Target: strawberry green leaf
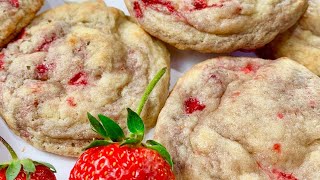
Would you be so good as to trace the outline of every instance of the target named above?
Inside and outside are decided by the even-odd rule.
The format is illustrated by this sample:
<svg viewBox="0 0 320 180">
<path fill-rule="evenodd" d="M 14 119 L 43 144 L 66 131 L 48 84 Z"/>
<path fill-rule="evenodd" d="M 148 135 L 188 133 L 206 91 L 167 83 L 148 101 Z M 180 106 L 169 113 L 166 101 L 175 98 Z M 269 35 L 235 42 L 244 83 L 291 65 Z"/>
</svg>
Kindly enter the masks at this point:
<svg viewBox="0 0 320 180">
<path fill-rule="evenodd" d="M 94 131 L 96 132 L 104 138 L 109 138 L 107 137 L 107 133 L 106 131 L 99 121 L 93 116 L 88 112 L 87 115 L 91 125 Z"/>
<path fill-rule="evenodd" d="M 103 126 L 106 131 L 108 136 L 111 140 L 115 142 L 119 142 L 123 140 L 125 137 L 124 133 L 119 125 L 111 119 L 103 115 L 99 114 L 98 116 L 101 121 Z"/>
<path fill-rule="evenodd" d="M 35 172 L 36 169 L 34 164 L 32 160 L 28 159 L 24 159 L 19 162 L 22 164 L 24 171 L 28 173 L 31 173 Z"/>
<path fill-rule="evenodd" d="M 141 140 L 134 138 L 127 138 L 119 145 L 122 146 L 128 144 L 137 144 L 141 142 Z"/>
<path fill-rule="evenodd" d="M 21 165 L 19 161 L 15 160 L 8 166 L 8 169 L 6 171 L 6 180 L 14 180 L 18 175 L 21 169 Z"/>
<path fill-rule="evenodd" d="M 51 172 L 56 173 L 57 172 L 54 166 L 49 163 L 38 161 L 32 161 L 36 164 L 34 165 L 41 165 L 45 166 L 50 169 Z"/>
<path fill-rule="evenodd" d="M 173 167 L 173 162 L 171 157 L 169 153 L 164 146 L 157 142 L 153 140 L 148 140 L 146 143 L 146 147 L 150 149 L 152 149 L 156 151 L 168 162 L 171 167 Z"/>
<path fill-rule="evenodd" d="M 90 148 L 102 146 L 106 146 L 112 143 L 113 142 L 111 142 L 104 140 L 94 140 L 90 145 L 84 148 L 84 150 L 90 149 Z"/>
<path fill-rule="evenodd" d="M 127 121 L 127 125 L 130 132 L 134 134 L 144 136 L 144 133 L 145 129 L 144 124 L 141 118 L 137 113 L 133 111 L 129 108 L 127 108 L 128 114 Z"/>
</svg>

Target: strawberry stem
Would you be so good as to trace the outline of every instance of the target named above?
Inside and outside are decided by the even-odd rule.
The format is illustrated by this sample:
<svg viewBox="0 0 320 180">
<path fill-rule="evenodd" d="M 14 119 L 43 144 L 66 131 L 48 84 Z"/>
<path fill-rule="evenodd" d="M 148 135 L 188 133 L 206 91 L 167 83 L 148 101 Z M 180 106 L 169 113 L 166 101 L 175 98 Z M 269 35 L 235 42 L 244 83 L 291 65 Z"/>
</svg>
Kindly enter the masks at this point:
<svg viewBox="0 0 320 180">
<path fill-rule="evenodd" d="M 150 94 L 154 88 L 161 78 L 165 73 L 167 68 L 165 67 L 166 68 L 162 68 L 156 75 L 148 85 L 144 93 L 140 102 L 137 110 L 137 114 L 140 115 L 145 104 Z"/>
<path fill-rule="evenodd" d="M 13 160 L 17 160 L 18 158 L 17 154 L 15 152 L 11 146 L 0 136 L 0 141 L 2 142 L 9 152 Z"/>
</svg>

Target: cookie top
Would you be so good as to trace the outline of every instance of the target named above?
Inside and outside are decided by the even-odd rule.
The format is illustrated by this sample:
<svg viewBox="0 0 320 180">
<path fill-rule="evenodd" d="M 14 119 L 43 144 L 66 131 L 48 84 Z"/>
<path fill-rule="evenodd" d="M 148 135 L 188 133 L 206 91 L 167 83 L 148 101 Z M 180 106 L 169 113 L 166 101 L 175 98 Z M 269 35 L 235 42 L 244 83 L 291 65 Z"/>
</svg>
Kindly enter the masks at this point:
<svg viewBox="0 0 320 180">
<path fill-rule="evenodd" d="M 273 41 L 263 49 L 260 51 L 268 51 L 267 55 L 270 54 L 277 58 L 280 57 L 288 57 L 295 60 L 304 65 L 312 71 L 318 75 L 320 75 L 320 20 L 320 0 L 308 0 L 309 6 L 306 12 L 295 26 L 288 31 L 280 35 Z"/>
<path fill-rule="evenodd" d="M 13 39 L 23 28 L 29 24 L 43 4 L 45 2 L 42 0 L 27 0 L 29 1 L 23 0 L 1 0 L 0 3 L 0 49 L 3 47 Z"/>
<path fill-rule="evenodd" d="M 167 147 L 173 158 L 175 164 L 174 169 L 178 179 L 263 179 L 294 180 L 299 179 L 312 180 L 320 178 L 320 95 L 320 79 L 304 67 L 293 61 L 286 58 L 271 61 L 267 60 L 244 58 L 221 57 L 216 59 L 212 59 L 196 65 L 179 80 L 169 97 L 164 107 L 160 113 L 155 132 L 155 139 Z"/>
<path fill-rule="evenodd" d="M 43 150 L 67 156 L 77 156 L 83 147 L 96 136 L 88 123 L 87 112 L 95 115 L 102 113 L 117 121 L 121 127 L 125 127 L 127 114 L 126 107 L 136 109 L 147 85 L 157 72 L 164 67 L 169 67 L 169 55 L 164 45 L 160 42 L 152 38 L 136 24 L 134 23 L 119 10 L 107 7 L 100 1 L 80 4 L 69 4 L 47 11 L 39 16 L 26 28 L 24 36 L 15 42 L 11 43 L 1 53 L 0 90 L 0 111 L 2 116 L 14 131 L 33 145 Z M 142 113 L 142 117 L 147 128 L 154 126 L 159 112 L 163 105 L 168 93 L 169 73 L 166 73 L 154 90 Z"/>
<path fill-rule="evenodd" d="M 125 0 L 127 6 L 131 15 L 139 22 L 146 31 L 164 41 L 180 49 L 191 49 L 203 52 L 225 53 L 240 49 L 249 50 L 258 48 L 270 42 L 277 34 L 286 30 L 296 22 L 302 14 L 306 8 L 307 0 L 150 0 Z"/>
</svg>

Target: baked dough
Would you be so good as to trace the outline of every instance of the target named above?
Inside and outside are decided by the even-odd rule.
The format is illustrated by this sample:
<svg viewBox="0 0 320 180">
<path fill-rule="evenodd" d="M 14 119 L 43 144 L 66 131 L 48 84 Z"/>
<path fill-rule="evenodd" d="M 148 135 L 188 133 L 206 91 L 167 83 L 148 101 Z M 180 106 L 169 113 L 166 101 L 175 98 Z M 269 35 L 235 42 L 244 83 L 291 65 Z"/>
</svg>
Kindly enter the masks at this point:
<svg viewBox="0 0 320 180">
<path fill-rule="evenodd" d="M 142 27 L 152 35 L 180 49 L 190 49 L 202 52 L 227 53 L 237 50 L 252 50 L 263 46 L 271 41 L 280 33 L 285 31 L 296 23 L 307 7 L 307 0 L 125 0 L 127 6 L 130 13 Z"/>
<path fill-rule="evenodd" d="M 196 65 L 183 76 L 177 83 L 160 113 L 155 132 L 155 139 L 166 147 L 173 157 L 175 174 L 178 180 L 246 180 L 250 179 L 273 180 L 295 180 L 299 179 L 308 180 L 320 179 L 320 121 L 319 117 L 320 111 L 320 79 L 306 68 L 289 59 L 285 58 L 272 61 L 268 60 L 245 58 L 222 57 L 208 60 Z"/>
<path fill-rule="evenodd" d="M 25 36 L 17 41 L 10 44 L 2 52 L 2 67 L 0 73 L 0 113 L 12 130 L 37 148 L 54 153 L 67 156 L 76 156 L 80 154 L 82 149 L 87 143 L 98 136 L 92 131 L 87 118 L 87 111 L 94 115 L 101 113 L 115 119 L 123 129 L 126 125 L 127 112 L 125 108 L 129 107 L 135 110 L 147 85 L 157 72 L 164 67 L 169 67 L 169 55 L 164 45 L 160 42 L 152 38 L 136 24 L 134 23 L 119 10 L 107 7 L 101 1 L 79 4 L 69 4 L 48 11 L 40 15 L 27 27 Z M 151 128 L 155 125 L 157 117 L 168 95 L 169 73 L 166 73 L 152 93 L 142 113 L 143 119 L 147 128 Z"/>
</svg>

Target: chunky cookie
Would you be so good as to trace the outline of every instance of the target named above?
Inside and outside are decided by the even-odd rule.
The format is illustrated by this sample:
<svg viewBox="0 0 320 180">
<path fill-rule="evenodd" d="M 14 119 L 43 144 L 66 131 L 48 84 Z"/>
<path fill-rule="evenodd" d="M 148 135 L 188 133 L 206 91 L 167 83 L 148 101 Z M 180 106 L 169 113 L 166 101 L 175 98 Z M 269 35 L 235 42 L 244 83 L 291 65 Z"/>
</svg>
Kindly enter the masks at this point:
<svg viewBox="0 0 320 180">
<path fill-rule="evenodd" d="M 88 2 L 86 3 L 65 5 L 41 14 L 26 28 L 24 36 L 20 39 L 8 45 L 1 53 L 0 90 L 0 113 L 12 130 L 37 148 L 54 153 L 69 156 L 77 156 L 83 147 L 96 136 L 88 123 L 87 111 L 95 115 L 102 113 L 116 120 L 124 128 L 126 124 L 127 106 L 135 110 L 148 83 L 161 68 L 169 66 L 169 55 L 164 45 L 160 42 L 152 38 L 136 24 L 134 23 L 119 10 L 106 7 L 103 3 Z M 149 128 L 155 125 L 158 114 L 164 103 L 168 93 L 169 76 L 168 72 L 155 88 L 142 114 L 146 127 Z"/>
<path fill-rule="evenodd" d="M 45 2 L 42 0 L 0 0 L 0 49 L 3 47 L 13 39 L 23 28 L 29 24 L 43 4 Z M 23 32 L 22 30 L 21 35 L 23 35 L 24 31 Z"/>
<path fill-rule="evenodd" d="M 147 31 L 154 36 L 180 49 L 191 49 L 203 52 L 225 53 L 240 49 L 247 50 L 255 49 L 263 46 L 273 40 L 278 33 L 283 32 L 296 23 L 306 8 L 307 0 L 125 0 L 127 6 L 130 13 L 142 26 Z"/>
<path fill-rule="evenodd" d="M 155 132 L 155 138 L 167 147 L 173 158 L 175 164 L 174 169 L 178 179 L 241 179 L 245 180 L 252 179 L 293 180 L 301 179 L 308 180 L 320 179 L 320 79 L 306 68 L 291 60 L 286 58 L 271 61 L 267 60 L 244 58 L 221 57 L 203 62 L 195 66 L 180 79 L 173 90 L 159 116 Z"/>
<path fill-rule="evenodd" d="M 306 12 L 297 24 L 297 25 L 292 28 L 286 32 L 280 35 L 273 41 L 264 48 L 258 51 L 263 57 L 272 56 L 276 58 L 283 57 L 288 57 L 293 59 L 302 64 L 318 75 L 320 75 L 320 19 L 320 0 L 309 0 L 309 6 Z"/>
</svg>

